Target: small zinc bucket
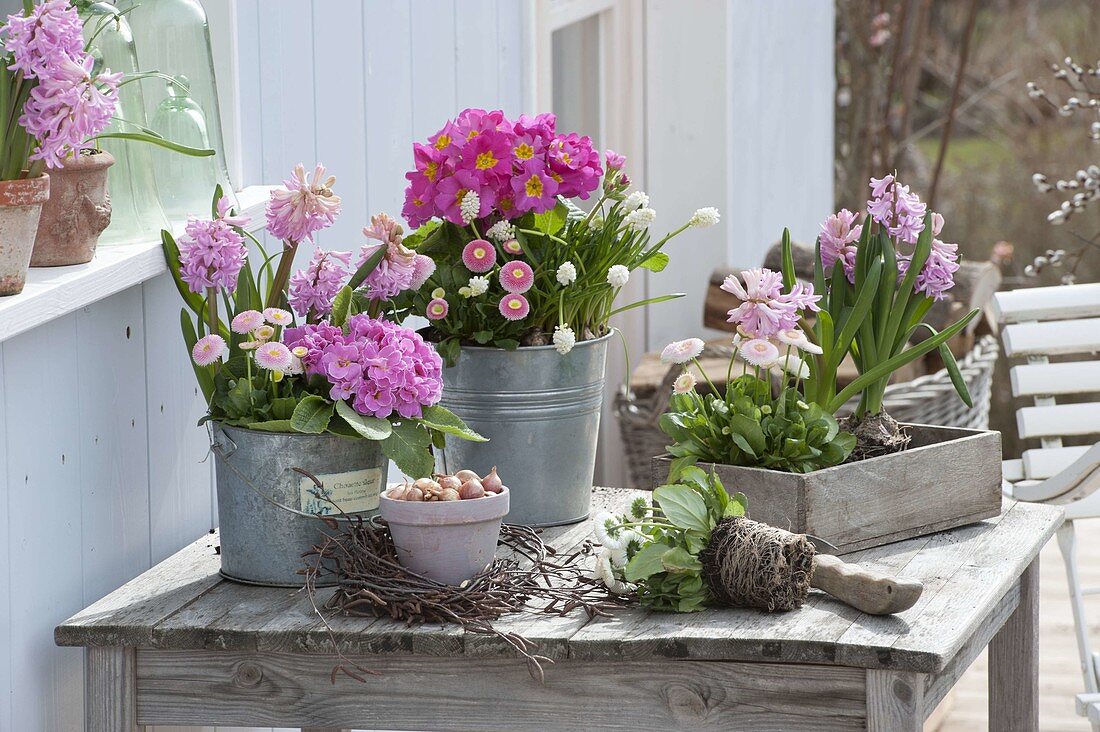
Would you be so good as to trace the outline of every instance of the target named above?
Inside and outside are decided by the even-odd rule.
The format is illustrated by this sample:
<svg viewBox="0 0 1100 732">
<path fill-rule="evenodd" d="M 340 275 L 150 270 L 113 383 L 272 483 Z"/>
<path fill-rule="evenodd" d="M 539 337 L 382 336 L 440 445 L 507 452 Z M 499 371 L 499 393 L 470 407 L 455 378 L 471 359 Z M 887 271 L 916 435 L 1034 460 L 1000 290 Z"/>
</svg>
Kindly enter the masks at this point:
<svg viewBox="0 0 1100 732">
<path fill-rule="evenodd" d="M 228 579 L 249 584 L 296 588 L 304 584 L 302 555 L 323 541 L 326 527 L 317 515 L 370 514 L 377 512 L 380 491 L 384 488 L 388 464 L 378 442 L 330 435 L 310 435 L 266 432 L 213 424 L 211 438 L 215 461 L 221 548 L 221 574 Z M 325 498 L 320 497 L 312 476 L 322 483 Z"/>
<path fill-rule="evenodd" d="M 608 336 L 580 342 L 566 355 L 559 354 L 553 346 L 525 347 L 513 351 L 479 347 L 463 347 L 456 366 L 443 369 L 444 389 L 441 404 L 462 418 L 469 427 L 490 439 L 482 443 L 449 439 L 441 457 L 444 473 L 468 468 L 484 476 L 493 466 L 511 491 L 509 523 L 548 527 L 585 520 L 589 512 L 604 387 Z"/>
</svg>

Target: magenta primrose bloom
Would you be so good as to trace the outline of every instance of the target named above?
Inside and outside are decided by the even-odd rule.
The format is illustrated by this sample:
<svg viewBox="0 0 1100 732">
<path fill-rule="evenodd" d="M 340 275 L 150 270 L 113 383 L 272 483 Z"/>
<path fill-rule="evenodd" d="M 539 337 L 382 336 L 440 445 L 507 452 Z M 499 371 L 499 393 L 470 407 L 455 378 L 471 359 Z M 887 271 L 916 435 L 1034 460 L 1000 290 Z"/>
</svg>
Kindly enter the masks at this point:
<svg viewBox="0 0 1100 732">
<path fill-rule="evenodd" d="M 436 404 L 442 396 L 442 360 L 432 347 L 413 331 L 383 320 L 372 319 L 367 314 L 357 314 L 348 319 L 347 333 L 325 322 L 286 330 L 286 343 L 292 348 L 303 347 L 307 349 L 302 361 L 307 374 L 321 374 L 329 380 L 331 398 L 347 400 L 359 414 L 388 418 L 395 413 L 406 418 L 420 418 L 424 407 Z"/>
<path fill-rule="evenodd" d="M 310 264 L 306 268 L 295 273 L 289 280 L 289 305 L 300 317 L 317 316 L 328 316 L 331 312 L 334 299 L 350 277 L 351 252 L 327 251 L 319 248 L 314 251 Z"/>
<path fill-rule="evenodd" d="M 413 170 L 408 172 L 403 214 L 411 226 L 417 227 L 429 219 L 438 217 L 459 225 L 466 225 L 461 215 L 461 204 L 468 191 L 476 192 L 480 202 L 476 218 L 483 218 L 495 212 L 507 219 L 515 218 L 529 211 L 544 212 L 556 204 L 555 195 L 585 198 L 598 187 L 603 174 L 598 153 L 594 150 L 590 139 L 574 134 L 562 135 L 555 132 L 555 115 L 521 116 L 515 121 L 510 120 L 499 110 L 466 109 L 423 143 L 413 145 Z M 612 153 L 609 159 L 620 165 L 626 160 Z"/>
<path fill-rule="evenodd" d="M 515 260 L 505 263 L 501 268 L 499 276 L 502 287 L 509 293 L 520 294 L 527 292 L 532 287 L 534 280 L 534 273 L 532 267 L 524 261 Z"/>
<path fill-rule="evenodd" d="M 267 229 L 276 239 L 295 242 L 312 241 L 315 233 L 331 225 L 340 211 L 341 198 L 331 191 L 336 179 L 332 176 L 325 178 L 325 167 L 318 163 L 311 177 L 307 174 L 303 164 L 298 164 L 288 179 L 284 180 L 285 189 L 273 190 L 266 209 Z"/>
<path fill-rule="evenodd" d="M 529 313 L 530 309 L 529 301 L 521 294 L 507 294 L 500 302 L 498 307 L 499 311 L 504 318 L 510 321 L 516 321 L 524 319 Z"/>
<path fill-rule="evenodd" d="M 475 239 L 465 246 L 462 253 L 462 260 L 467 269 L 476 273 L 482 273 L 490 271 L 496 263 L 496 250 L 491 243 L 483 239 Z"/>
</svg>

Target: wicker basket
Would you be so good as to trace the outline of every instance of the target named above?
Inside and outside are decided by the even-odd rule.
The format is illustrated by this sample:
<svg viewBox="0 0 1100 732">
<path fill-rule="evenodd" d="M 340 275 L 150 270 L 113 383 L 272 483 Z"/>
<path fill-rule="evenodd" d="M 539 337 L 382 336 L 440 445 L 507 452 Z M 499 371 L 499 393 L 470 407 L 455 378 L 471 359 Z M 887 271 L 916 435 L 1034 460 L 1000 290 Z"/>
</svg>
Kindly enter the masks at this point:
<svg viewBox="0 0 1100 732">
<path fill-rule="evenodd" d="M 972 396 L 974 407 L 969 409 L 957 396 L 947 371 L 943 370 L 905 382 L 889 385 L 886 390 L 884 404 L 888 412 L 900 422 L 977 429 L 988 429 L 993 372 L 1001 349 L 994 335 L 984 335 L 957 364 Z M 616 396 L 615 407 L 628 464 L 630 487 L 637 489 L 651 489 L 651 458 L 665 452 L 669 439 L 658 427 L 658 419 L 667 408 L 673 382 L 680 370 L 671 367 L 665 380 L 646 404 L 636 399 L 624 386 Z M 732 356 L 732 347 L 708 345 L 703 356 Z M 849 413 L 856 406 L 853 400 L 840 410 L 840 414 Z"/>
</svg>

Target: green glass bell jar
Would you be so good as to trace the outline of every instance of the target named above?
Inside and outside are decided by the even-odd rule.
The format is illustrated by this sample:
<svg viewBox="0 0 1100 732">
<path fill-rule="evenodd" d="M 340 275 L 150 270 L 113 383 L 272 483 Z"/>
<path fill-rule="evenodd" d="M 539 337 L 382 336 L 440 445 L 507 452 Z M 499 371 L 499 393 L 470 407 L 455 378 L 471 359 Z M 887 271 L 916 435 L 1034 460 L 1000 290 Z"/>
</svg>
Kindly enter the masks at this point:
<svg viewBox="0 0 1100 732">
<path fill-rule="evenodd" d="M 143 71 L 158 71 L 186 81 L 186 90 L 173 83 L 153 85 L 152 80 L 144 81 L 147 110 L 154 122 L 153 129 L 175 141 L 196 146 L 205 135 L 205 146 L 215 149 L 214 158 L 196 158 L 180 156 L 170 162 L 166 153 L 157 153 L 161 199 L 171 220 L 184 220 L 188 214 L 208 213 L 214 184 L 220 184 L 227 195 L 234 195 L 227 169 L 212 51 L 206 13 L 199 0 L 139 0 L 127 15 L 135 36 L 139 63 Z"/>
<path fill-rule="evenodd" d="M 120 244 L 159 239 L 161 229 L 168 228 L 169 223 L 159 200 L 153 166 L 154 146 L 143 142 L 107 139 L 101 141 L 101 146 L 115 157 L 116 162 L 108 172 L 108 186 L 112 207 L 112 222 L 99 239 L 101 245 Z M 85 40 L 91 43 L 90 52 L 95 60 L 97 74 L 103 66 L 129 75 L 138 72 L 138 59 L 130 25 L 115 6 L 105 2 L 95 2 L 80 6 L 84 27 Z M 135 125 L 147 127 L 146 107 L 140 83 L 128 83 L 118 89 L 119 102 L 115 121 L 107 128 L 107 132 L 136 132 Z"/>
</svg>

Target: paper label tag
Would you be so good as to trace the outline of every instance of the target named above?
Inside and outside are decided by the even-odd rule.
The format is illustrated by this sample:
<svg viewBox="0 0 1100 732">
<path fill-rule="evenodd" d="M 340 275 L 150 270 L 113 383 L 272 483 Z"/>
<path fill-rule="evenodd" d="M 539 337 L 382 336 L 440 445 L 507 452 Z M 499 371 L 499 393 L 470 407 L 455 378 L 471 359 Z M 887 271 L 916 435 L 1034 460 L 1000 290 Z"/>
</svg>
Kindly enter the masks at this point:
<svg viewBox="0 0 1100 732">
<path fill-rule="evenodd" d="M 312 479 L 302 476 L 300 483 L 300 506 L 302 511 L 310 514 L 332 515 L 340 512 L 351 513 L 373 510 L 379 506 L 379 497 L 382 480 L 382 471 L 377 468 L 332 474 L 324 474 L 316 476 L 323 485 L 323 489 L 319 489 Z M 323 491 L 323 497 L 317 495 Z"/>
</svg>

